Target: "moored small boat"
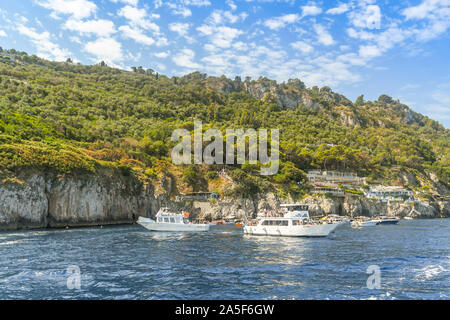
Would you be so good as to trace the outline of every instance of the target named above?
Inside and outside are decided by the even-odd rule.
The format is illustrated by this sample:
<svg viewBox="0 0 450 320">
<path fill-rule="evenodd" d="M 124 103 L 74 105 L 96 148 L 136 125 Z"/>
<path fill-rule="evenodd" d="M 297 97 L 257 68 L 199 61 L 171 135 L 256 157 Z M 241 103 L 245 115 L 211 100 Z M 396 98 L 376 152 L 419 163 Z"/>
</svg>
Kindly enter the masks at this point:
<svg viewBox="0 0 450 320">
<path fill-rule="evenodd" d="M 395 218 L 390 218 L 386 216 L 380 216 L 375 220 L 377 221 L 377 225 L 392 224 L 397 224 L 399 221 L 399 219 Z"/>
<path fill-rule="evenodd" d="M 358 217 L 354 219 L 351 223 L 352 228 L 353 227 L 371 227 L 379 225 L 390 224 L 397 224 L 399 221 L 399 219 L 393 218 L 389 218 L 385 216 L 378 216 L 374 218 L 362 217 Z"/>
<path fill-rule="evenodd" d="M 320 219 L 323 220 L 324 220 L 330 223 L 339 223 L 338 229 L 339 228 L 346 227 L 350 226 L 350 223 L 351 221 L 349 217 L 340 216 L 335 214 L 330 214 L 326 216 Z"/>
<path fill-rule="evenodd" d="M 139 217 L 137 223 L 149 230 L 154 231 L 163 231 L 186 232 L 202 232 L 209 231 L 211 225 L 207 224 L 193 223 L 189 221 L 189 213 L 185 212 L 181 213 L 176 213 L 172 212 L 167 208 L 161 208 L 158 212 L 156 216 L 156 220 L 151 219 L 143 217 Z"/>
<path fill-rule="evenodd" d="M 308 205 L 302 204 L 286 204 L 280 206 L 282 210 L 279 212 L 259 213 L 257 219 L 251 223 L 244 226 L 244 233 L 252 235 L 282 236 L 301 237 L 326 237 L 336 229 L 342 222 L 335 223 L 324 221 L 314 221 L 309 218 Z"/>
<path fill-rule="evenodd" d="M 369 218 L 367 217 L 357 217 L 352 221 L 351 222 L 351 226 L 356 228 L 363 227 L 373 227 L 377 225 L 377 221 Z"/>
</svg>

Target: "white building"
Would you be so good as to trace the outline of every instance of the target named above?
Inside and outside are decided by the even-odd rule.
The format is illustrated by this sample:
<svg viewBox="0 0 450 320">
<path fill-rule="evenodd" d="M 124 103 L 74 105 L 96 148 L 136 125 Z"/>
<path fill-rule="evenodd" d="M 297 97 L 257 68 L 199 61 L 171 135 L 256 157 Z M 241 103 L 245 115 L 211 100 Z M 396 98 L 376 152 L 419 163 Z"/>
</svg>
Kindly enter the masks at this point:
<svg viewBox="0 0 450 320">
<path fill-rule="evenodd" d="M 402 188 L 398 186 L 378 186 L 371 189 L 365 193 L 366 197 L 369 198 L 383 200 L 414 200 L 413 196 L 413 192 Z"/>
<path fill-rule="evenodd" d="M 310 170 L 307 174 L 308 181 L 312 184 L 317 185 L 335 185 L 339 184 L 356 185 L 360 185 L 365 184 L 365 178 L 358 177 L 356 173 L 351 172 L 339 171 L 330 171 L 314 170 Z"/>
</svg>

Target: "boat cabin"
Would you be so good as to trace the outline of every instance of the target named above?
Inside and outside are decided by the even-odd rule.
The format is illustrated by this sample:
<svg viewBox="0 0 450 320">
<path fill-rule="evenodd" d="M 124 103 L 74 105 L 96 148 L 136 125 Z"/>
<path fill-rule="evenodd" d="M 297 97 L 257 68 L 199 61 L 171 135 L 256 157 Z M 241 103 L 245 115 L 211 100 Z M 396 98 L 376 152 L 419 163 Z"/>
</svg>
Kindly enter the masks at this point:
<svg viewBox="0 0 450 320">
<path fill-rule="evenodd" d="M 259 225 L 264 226 L 292 226 L 303 225 L 309 223 L 310 218 L 308 210 L 309 209 L 308 205 L 304 204 L 281 204 L 280 207 L 279 213 L 273 215 L 273 214 L 262 213 L 258 214 L 259 221 Z"/>
<path fill-rule="evenodd" d="M 309 207 L 307 204 L 280 204 L 280 208 L 283 210 L 288 211 L 308 211 Z"/>
<path fill-rule="evenodd" d="M 290 219 L 270 218 L 266 218 L 261 221 L 260 225 L 263 226 L 276 226 L 280 227 L 281 226 L 295 226 L 308 224 L 308 220 L 303 218 L 297 219 Z"/>
<path fill-rule="evenodd" d="M 302 219 L 309 220 L 309 217 L 310 219 L 308 208 L 309 210 L 309 206 L 305 204 L 281 204 L 280 206 L 280 210 L 284 215 L 285 218 L 294 219 Z"/>
<path fill-rule="evenodd" d="M 185 212 L 183 214 L 179 214 L 171 212 L 170 212 L 168 208 L 161 208 L 158 212 L 156 216 L 156 222 L 159 223 L 172 223 L 185 224 L 189 223 L 189 213 Z"/>
</svg>

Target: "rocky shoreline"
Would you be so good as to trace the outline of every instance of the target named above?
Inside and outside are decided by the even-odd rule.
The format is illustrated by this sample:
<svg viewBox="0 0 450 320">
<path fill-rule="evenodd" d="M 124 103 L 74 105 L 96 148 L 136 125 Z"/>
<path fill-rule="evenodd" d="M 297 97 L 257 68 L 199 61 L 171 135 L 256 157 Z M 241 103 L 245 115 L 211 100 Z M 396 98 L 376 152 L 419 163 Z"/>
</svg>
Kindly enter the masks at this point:
<svg viewBox="0 0 450 320">
<path fill-rule="evenodd" d="M 275 210 L 279 204 L 293 201 L 289 199 L 282 199 L 271 193 L 258 195 L 251 199 L 240 198 L 226 199 L 222 201 L 212 200 L 200 202 L 178 202 L 169 200 L 169 193 L 157 194 L 153 185 L 144 183 L 130 176 L 119 175 L 112 169 L 102 169 L 94 175 L 88 173 L 82 174 L 60 175 L 54 173 L 28 172 L 20 174 L 15 178 L 4 179 L 0 185 L 0 230 L 72 227 L 134 223 L 139 216 L 153 217 L 161 206 L 168 206 L 190 211 L 195 218 L 215 220 L 234 215 L 239 219 L 245 220 L 255 216 L 260 209 Z M 397 217 L 428 218 L 450 217 L 450 202 L 383 202 L 379 200 L 370 200 L 362 197 L 350 196 L 343 198 L 333 198 L 322 196 L 309 196 L 301 201 L 310 204 L 311 215 L 339 214 L 352 217 L 361 215 L 370 216 L 377 214 L 384 214 Z"/>
<path fill-rule="evenodd" d="M 323 216 L 329 214 L 333 214 L 352 217 L 361 216 L 372 216 L 380 214 L 386 215 L 390 217 L 395 217 L 402 218 L 407 216 L 413 218 L 437 218 L 450 217 L 450 202 L 438 202 L 426 203 L 418 201 L 394 201 L 384 202 L 380 200 L 368 199 L 363 197 L 351 196 L 340 198 L 332 198 L 324 196 L 309 196 L 300 202 L 309 204 L 309 208 L 311 216 Z M 270 192 L 269 194 L 260 195 L 255 199 L 234 199 L 234 201 L 193 203 L 200 217 L 207 219 L 217 219 L 224 218 L 233 214 L 236 218 L 245 220 L 248 217 L 255 216 L 258 211 L 265 210 L 275 210 L 282 203 L 293 201 L 288 199 L 281 199 Z"/>
</svg>

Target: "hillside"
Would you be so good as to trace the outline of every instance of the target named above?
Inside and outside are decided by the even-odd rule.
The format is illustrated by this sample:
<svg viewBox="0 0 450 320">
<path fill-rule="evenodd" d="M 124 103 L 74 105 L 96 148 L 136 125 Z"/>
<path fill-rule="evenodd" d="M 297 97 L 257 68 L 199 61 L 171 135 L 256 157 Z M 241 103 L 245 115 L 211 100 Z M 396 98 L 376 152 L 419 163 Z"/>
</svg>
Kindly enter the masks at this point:
<svg viewBox="0 0 450 320">
<path fill-rule="evenodd" d="M 411 190 L 422 192 L 425 199 L 438 195 L 448 196 L 450 176 L 450 131 L 435 121 L 413 111 L 409 107 L 386 95 L 382 95 L 375 101 L 365 101 L 362 96 L 354 102 L 326 87 L 307 88 L 298 78 L 280 84 L 267 78 L 251 79 L 213 77 L 197 72 L 180 77 L 167 77 L 150 70 L 135 68 L 133 73 L 111 68 L 103 64 L 90 66 L 48 61 L 13 50 L 1 51 L 0 56 L 0 155 L 1 180 L 6 181 L 16 180 L 22 171 L 30 169 L 67 175 L 78 173 L 89 174 L 104 168 L 110 168 L 125 176 L 131 176 L 160 188 L 168 188 L 174 194 L 191 190 L 209 190 L 228 195 L 238 194 L 246 196 L 269 190 L 296 197 L 309 193 L 305 180 L 305 171 L 316 168 L 350 170 L 368 178 L 368 183 L 402 185 Z M 247 164 L 226 167 L 227 172 L 238 184 L 231 187 L 216 175 L 223 165 L 177 167 L 172 164 L 169 157 L 174 143 L 169 140 L 175 128 L 193 129 L 193 120 L 201 120 L 205 128 L 214 127 L 223 131 L 227 128 L 280 128 L 281 167 L 278 175 L 261 177 L 255 167 Z"/>
</svg>

